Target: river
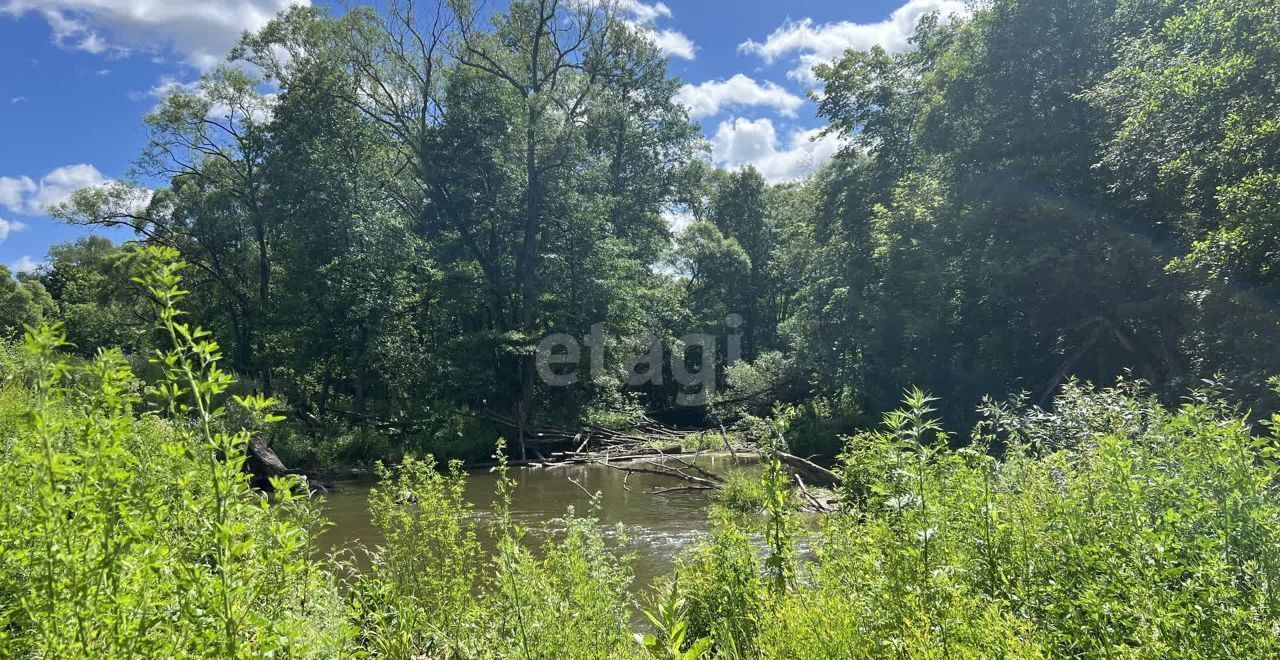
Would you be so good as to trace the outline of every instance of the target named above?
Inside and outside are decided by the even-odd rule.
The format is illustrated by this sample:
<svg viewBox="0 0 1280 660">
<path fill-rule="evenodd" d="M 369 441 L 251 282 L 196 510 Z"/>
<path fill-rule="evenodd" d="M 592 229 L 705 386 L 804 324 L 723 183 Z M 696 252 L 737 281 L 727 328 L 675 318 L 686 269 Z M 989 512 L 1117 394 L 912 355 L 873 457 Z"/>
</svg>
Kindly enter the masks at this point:
<svg viewBox="0 0 1280 660">
<path fill-rule="evenodd" d="M 556 518 L 562 518 L 571 506 L 579 516 L 589 513 L 590 501 L 585 491 L 602 493 L 599 520 L 615 550 L 634 554 L 635 589 L 642 590 L 657 578 L 670 574 L 675 556 L 700 534 L 709 530 L 708 509 L 711 499 L 706 491 L 682 491 L 654 494 L 652 489 L 684 485 L 673 479 L 651 474 L 627 474 L 597 463 L 540 468 L 512 469 L 511 474 L 517 483 L 512 500 L 512 518 L 530 531 L 534 542 L 557 530 Z M 376 547 L 382 539 L 371 523 L 368 506 L 369 482 L 339 482 L 333 492 L 327 495 L 322 509 L 333 524 L 325 532 L 322 539 L 327 548 L 355 550 L 358 561 L 361 557 L 358 547 Z M 487 471 L 470 472 L 465 489 L 482 529 L 493 514 L 497 476 Z M 698 459 L 699 466 L 715 471 L 731 468 L 733 459 L 726 455 L 704 455 Z M 621 523 L 626 544 L 619 544 L 617 525 Z"/>
</svg>

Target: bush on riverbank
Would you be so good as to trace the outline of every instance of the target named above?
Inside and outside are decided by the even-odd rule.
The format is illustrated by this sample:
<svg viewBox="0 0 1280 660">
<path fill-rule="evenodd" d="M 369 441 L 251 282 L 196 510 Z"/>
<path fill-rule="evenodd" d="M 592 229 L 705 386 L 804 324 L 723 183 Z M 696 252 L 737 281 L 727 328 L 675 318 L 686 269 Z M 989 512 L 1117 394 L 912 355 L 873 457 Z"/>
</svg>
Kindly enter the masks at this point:
<svg viewBox="0 0 1280 660">
<path fill-rule="evenodd" d="M 829 519 L 808 581 L 773 604 L 758 643 L 780 657 L 1206 657 L 1273 657 L 1277 652 L 1280 508 L 1275 497 L 1275 437 L 1256 437 L 1235 412 L 1204 396 L 1172 411 L 1124 387 L 1095 393 L 1074 385 L 1064 394 L 1055 413 L 987 406 L 974 447 L 951 451 L 919 391 L 909 397 L 905 411 L 889 416 L 886 431 L 851 438 L 843 460 L 848 511 Z M 987 449 L 998 438 L 1009 446 L 1002 460 L 993 459 Z M 1092 429 L 1063 447 L 1067 435 L 1080 428 Z"/>
<path fill-rule="evenodd" d="M 1207 392 L 1172 410 L 1128 385 L 1098 392 L 1072 384 L 1050 412 L 1015 404 L 986 406 L 972 446 L 953 450 L 924 393 L 913 391 L 883 429 L 850 437 L 841 460 L 844 508 L 824 518 L 810 561 L 796 561 L 794 527 L 780 466 L 766 461 L 759 490 L 766 513 L 764 548 L 729 515 L 689 550 L 651 605 L 652 629 L 633 639 L 629 560 L 611 553 L 594 518 L 568 512 L 564 532 L 531 551 L 521 541 L 526 532 L 499 507 L 496 554 L 482 554 L 459 471 L 439 473 L 430 458 L 385 473 L 371 501 L 374 520 L 387 540 L 368 571 L 340 590 L 338 566 L 315 556 L 318 511 L 283 482 L 272 502 L 250 488 L 240 465 L 248 432 L 229 420 L 226 405 L 240 408 L 235 418 L 268 422 L 270 402 L 253 396 L 226 400 L 230 379 L 217 368 L 217 348 L 180 320 L 177 270 L 168 251 L 154 251 L 146 282 L 161 304 L 161 326 L 174 348 L 155 357 L 160 380 L 144 387 L 115 350 L 73 367 L 60 357 L 57 330 L 33 331 L 19 357 L 6 358 L 6 381 L 0 392 L 0 484 L 0 657 L 570 657 L 678 657 L 684 650 L 717 657 L 1268 657 L 1280 653 L 1280 515 L 1274 428 L 1256 429 Z M 511 491 L 504 476 L 499 501 Z"/>
</svg>

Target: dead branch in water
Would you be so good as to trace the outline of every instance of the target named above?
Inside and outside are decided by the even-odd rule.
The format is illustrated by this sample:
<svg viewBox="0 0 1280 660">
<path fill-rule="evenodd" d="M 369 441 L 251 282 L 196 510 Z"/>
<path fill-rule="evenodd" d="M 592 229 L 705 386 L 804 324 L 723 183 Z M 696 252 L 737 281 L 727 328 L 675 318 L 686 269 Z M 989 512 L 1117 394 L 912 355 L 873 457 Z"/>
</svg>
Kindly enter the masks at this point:
<svg viewBox="0 0 1280 660">
<path fill-rule="evenodd" d="M 649 467 L 639 467 L 632 465 L 621 465 L 598 459 L 595 463 L 630 474 L 649 474 L 682 480 L 705 489 L 720 489 L 723 484 L 723 478 L 708 472 L 702 471 L 707 477 L 696 476 L 674 467 L 657 463 L 651 460 L 645 462 Z"/>
<path fill-rule="evenodd" d="M 655 489 L 649 492 L 650 494 L 659 495 L 673 492 L 692 491 L 698 491 L 715 490 L 711 488 L 702 486 L 680 486 L 676 487 Z"/>
<path fill-rule="evenodd" d="M 800 492 L 819 513 L 825 513 L 830 511 L 830 507 L 823 503 L 810 493 L 799 473 L 793 475 Z"/>
</svg>

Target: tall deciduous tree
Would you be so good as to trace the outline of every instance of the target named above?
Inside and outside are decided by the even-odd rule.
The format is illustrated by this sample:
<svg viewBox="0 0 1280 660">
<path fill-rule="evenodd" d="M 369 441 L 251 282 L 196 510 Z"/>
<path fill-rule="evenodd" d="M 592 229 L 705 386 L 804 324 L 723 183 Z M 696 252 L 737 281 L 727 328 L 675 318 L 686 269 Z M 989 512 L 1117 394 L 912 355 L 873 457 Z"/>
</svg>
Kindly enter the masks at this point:
<svg viewBox="0 0 1280 660">
<path fill-rule="evenodd" d="M 126 181 L 81 191 L 54 212 L 79 224 L 130 227 L 151 242 L 172 246 L 200 270 L 196 290 L 205 297 L 200 308 L 233 339 L 232 365 L 240 371 L 257 375 L 263 387 L 270 388 L 270 365 L 261 357 L 265 349 L 265 316 L 271 305 L 273 217 L 267 207 L 263 163 L 270 148 L 268 129 L 272 98 L 262 92 L 261 81 L 229 65 L 205 75 L 191 88 L 175 88 L 145 120 L 149 143 L 138 163 L 139 174 L 165 182 L 166 187 L 154 193 Z"/>
</svg>

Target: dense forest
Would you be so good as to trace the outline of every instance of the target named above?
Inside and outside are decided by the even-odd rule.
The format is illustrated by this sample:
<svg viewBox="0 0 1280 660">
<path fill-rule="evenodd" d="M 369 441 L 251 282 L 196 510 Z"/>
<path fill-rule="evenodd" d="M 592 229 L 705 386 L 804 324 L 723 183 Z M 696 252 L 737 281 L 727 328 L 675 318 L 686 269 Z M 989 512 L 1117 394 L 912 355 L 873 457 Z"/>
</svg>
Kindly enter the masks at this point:
<svg viewBox="0 0 1280 660">
<path fill-rule="evenodd" d="M 702 159 L 703 137 L 677 101 L 678 83 L 651 42 L 600 7 L 516 3 L 510 13 L 483 27 L 464 5 L 394 3 L 388 16 L 358 8 L 337 18 L 298 8 L 246 39 L 229 62 L 191 88 L 176 89 L 146 120 L 150 146 L 138 161 L 138 177 L 165 185 L 156 190 L 125 183 L 88 190 L 58 213 L 76 224 L 129 226 L 141 242 L 174 247 L 193 268 L 188 273 L 191 316 L 225 347 L 227 368 L 254 389 L 286 402 L 292 419 L 310 421 L 312 441 L 382 428 L 418 430 L 336 448 L 349 461 L 407 446 L 433 449 L 433 431 L 468 426 L 489 417 L 564 425 L 645 411 L 688 425 L 744 413 L 742 404 L 717 410 L 720 399 L 749 404 L 745 412 L 764 414 L 775 400 L 803 406 L 812 442 L 870 425 L 918 385 L 942 399 L 946 419 L 964 427 L 983 396 L 1045 404 L 1069 377 L 1105 384 L 1123 374 L 1174 397 L 1212 378 L 1240 400 L 1263 409 L 1266 377 L 1280 372 L 1277 346 L 1275 11 L 1268 3 L 989 2 L 964 21 L 923 20 L 911 50 L 852 52 L 814 72 L 821 83 L 818 111 L 846 146 L 810 181 L 771 186 L 751 168 L 726 173 Z M 155 341 L 144 295 L 126 282 L 125 247 L 98 238 L 56 247 L 4 320 L 11 335 L 40 316 L 62 322 L 78 353 L 92 356 L 102 346 L 142 356 Z M 538 341 L 555 332 L 584 338 L 603 323 L 604 357 L 572 386 L 547 386 L 533 363 Z M 716 373 L 705 407 L 679 406 L 679 393 L 696 394 L 667 373 L 634 385 L 626 361 L 657 343 Z M 687 333 L 709 333 L 720 339 L 707 357 L 680 342 Z M 457 449 L 461 456 L 487 456 L 492 441 Z M 725 358 L 732 334 L 741 353 L 736 373 Z M 664 217 L 681 212 L 694 220 L 677 233 Z"/>
<path fill-rule="evenodd" d="M 905 52 L 853 51 L 814 69 L 818 113 L 842 147 L 812 178 L 772 185 L 755 168 L 717 169 L 657 46 L 607 1 L 515 0 L 495 14 L 459 1 L 399 0 L 380 10 L 293 8 L 241 41 L 221 67 L 170 93 L 144 120 L 148 142 L 131 179 L 83 190 L 53 211 L 70 224 L 133 229 L 129 244 L 94 236 L 54 247 L 39 271 L 0 277 L 5 388 L 0 391 L 0 540 L 0 657 L 1263 657 L 1280 652 L 1280 502 L 1276 499 L 1280 300 L 1280 14 L 1273 0 L 979 0 L 962 16 L 925 15 Z M 499 514 L 495 556 L 480 551 L 459 466 L 494 458 L 501 468 L 532 455 L 542 429 L 630 428 L 640 423 L 732 436 L 763 456 L 751 516 L 718 511 L 715 531 L 681 556 L 677 573 L 643 599 L 648 622 L 633 640 L 627 559 L 613 554 L 589 512 L 571 513 L 566 533 L 531 550 L 520 525 Z M 388 542 L 359 577 L 313 556 L 320 514 L 301 489 L 280 481 L 270 502 L 250 487 L 240 462 L 257 433 L 290 465 L 316 469 L 385 461 L 372 515 Z M 811 525 L 780 456 L 804 456 L 838 473 L 832 509 Z"/>
</svg>

